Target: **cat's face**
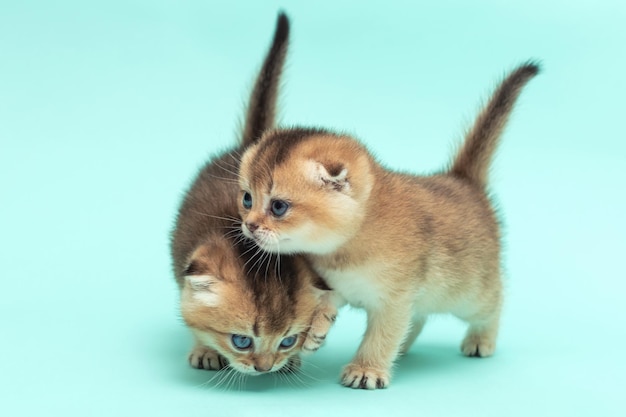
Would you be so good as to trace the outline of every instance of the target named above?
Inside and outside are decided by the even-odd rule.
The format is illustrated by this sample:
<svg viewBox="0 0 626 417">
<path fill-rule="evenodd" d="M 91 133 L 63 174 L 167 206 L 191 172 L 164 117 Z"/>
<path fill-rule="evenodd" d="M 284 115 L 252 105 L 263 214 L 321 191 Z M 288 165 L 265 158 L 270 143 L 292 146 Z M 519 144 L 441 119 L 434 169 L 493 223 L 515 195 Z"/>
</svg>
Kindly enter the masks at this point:
<svg viewBox="0 0 626 417">
<path fill-rule="evenodd" d="M 256 266 L 246 270 L 240 252 L 231 247 L 229 241 L 206 243 L 192 254 L 181 295 L 181 309 L 184 320 L 192 330 L 197 340 L 214 349 L 229 361 L 229 366 L 240 372 L 253 375 L 276 371 L 282 368 L 300 352 L 313 316 L 323 292 L 313 286 L 314 276 L 304 264 L 290 258 L 281 258 L 282 266 L 271 262 L 262 268 Z"/>
<path fill-rule="evenodd" d="M 290 141 L 288 134 L 292 131 L 275 131 L 264 136 L 258 144 L 249 148 L 243 156 L 240 171 L 240 213 L 243 233 L 266 251 L 276 253 L 303 253 L 326 254 L 334 251 L 356 233 L 363 218 L 363 207 L 371 190 L 371 178 L 367 156 L 358 145 L 339 137 L 313 135 L 309 138 Z M 329 140 L 337 145 L 329 154 L 327 146 L 318 147 L 319 140 Z"/>
</svg>

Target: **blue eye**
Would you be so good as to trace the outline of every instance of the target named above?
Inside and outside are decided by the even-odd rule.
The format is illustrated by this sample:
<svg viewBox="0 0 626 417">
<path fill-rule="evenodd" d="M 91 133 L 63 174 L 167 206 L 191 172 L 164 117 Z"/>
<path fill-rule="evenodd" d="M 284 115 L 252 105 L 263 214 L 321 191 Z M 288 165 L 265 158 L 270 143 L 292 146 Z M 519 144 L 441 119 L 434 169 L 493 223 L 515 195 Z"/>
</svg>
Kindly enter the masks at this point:
<svg viewBox="0 0 626 417">
<path fill-rule="evenodd" d="M 252 345 L 252 340 L 251 338 L 246 336 L 233 334 L 231 338 L 232 343 L 234 347 L 240 350 L 245 350 L 249 349 Z"/>
<path fill-rule="evenodd" d="M 277 217 L 281 217 L 285 214 L 289 207 L 289 203 L 283 200 L 273 200 L 271 203 L 271 210 L 273 214 Z"/>
<path fill-rule="evenodd" d="M 297 337 L 296 335 L 295 335 L 284 338 L 281 342 L 280 345 L 281 348 L 288 348 L 292 347 L 296 343 Z"/>
<path fill-rule="evenodd" d="M 248 210 L 251 209 L 252 205 L 252 197 L 250 193 L 246 192 L 244 192 L 242 200 L 242 204 L 244 208 Z"/>
</svg>

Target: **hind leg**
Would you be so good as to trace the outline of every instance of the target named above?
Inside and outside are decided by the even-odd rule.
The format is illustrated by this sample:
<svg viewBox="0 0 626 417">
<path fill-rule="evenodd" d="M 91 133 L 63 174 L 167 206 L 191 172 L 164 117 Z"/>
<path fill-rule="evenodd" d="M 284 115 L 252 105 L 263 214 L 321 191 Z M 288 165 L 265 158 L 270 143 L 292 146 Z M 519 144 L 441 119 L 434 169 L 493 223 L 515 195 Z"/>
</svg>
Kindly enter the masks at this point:
<svg viewBox="0 0 626 417">
<path fill-rule="evenodd" d="M 399 355 L 405 355 L 421 332 L 425 324 L 426 320 L 426 316 L 419 316 L 413 318 L 412 322 L 411 327 L 404 340 L 399 351 Z"/>
<path fill-rule="evenodd" d="M 470 357 L 489 357 L 495 352 L 497 333 L 498 335 L 501 306 L 501 291 L 495 291 L 489 298 L 483 299 L 482 305 L 477 309 L 472 312 L 465 312 L 465 314 L 455 314 L 461 319 L 468 322 L 469 326 L 461 347 L 463 354 Z"/>
<path fill-rule="evenodd" d="M 469 323 L 469 326 L 461 346 L 462 353 L 466 356 L 473 357 L 487 357 L 492 355 L 495 350 L 500 318 L 502 299 L 502 287 L 498 270 L 482 279 L 483 285 L 466 304 L 461 314 L 454 314 L 459 318 Z M 473 308 L 468 308 L 468 306 L 473 306 Z"/>
<path fill-rule="evenodd" d="M 469 321 L 469 327 L 465 337 L 461 345 L 461 349 L 464 355 L 471 357 L 487 357 L 492 355 L 495 351 L 497 334 L 499 325 L 499 312 L 493 316 L 488 318 L 482 318 Z"/>
</svg>

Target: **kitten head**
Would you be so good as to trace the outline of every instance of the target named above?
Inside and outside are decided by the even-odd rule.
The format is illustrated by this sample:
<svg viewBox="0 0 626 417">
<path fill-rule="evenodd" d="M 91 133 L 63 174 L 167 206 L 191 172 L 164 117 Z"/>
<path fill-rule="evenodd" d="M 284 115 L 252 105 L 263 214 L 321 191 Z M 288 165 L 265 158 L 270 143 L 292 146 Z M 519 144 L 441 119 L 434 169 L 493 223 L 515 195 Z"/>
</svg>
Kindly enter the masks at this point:
<svg viewBox="0 0 626 417">
<path fill-rule="evenodd" d="M 259 142 L 247 150 L 243 156 L 240 171 L 240 211 L 243 233 L 266 251 L 277 253 L 312 253 L 321 254 L 333 252 L 355 234 L 364 218 L 366 205 L 373 185 L 371 158 L 363 146 L 349 137 L 336 135 L 325 131 L 308 129 L 291 129 L 266 132 Z"/>
<path fill-rule="evenodd" d="M 297 362 L 310 324 L 324 291 L 318 277 L 309 269 L 303 259 L 288 257 L 267 260 L 262 253 L 255 257 L 250 255 L 251 245 L 237 244 L 224 238 L 213 240 L 198 247 L 189 259 L 181 294 L 181 309 L 183 318 L 199 342 L 214 349 L 229 362 L 229 366 L 240 372 L 253 375 L 280 370 L 289 363 Z"/>
</svg>

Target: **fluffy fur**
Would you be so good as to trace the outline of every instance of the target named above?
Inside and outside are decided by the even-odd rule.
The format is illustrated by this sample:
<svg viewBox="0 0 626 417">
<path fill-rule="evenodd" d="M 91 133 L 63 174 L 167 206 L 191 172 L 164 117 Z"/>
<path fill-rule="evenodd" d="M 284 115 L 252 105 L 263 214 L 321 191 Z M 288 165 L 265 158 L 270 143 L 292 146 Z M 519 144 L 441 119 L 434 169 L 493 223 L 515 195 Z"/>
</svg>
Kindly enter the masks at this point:
<svg viewBox="0 0 626 417">
<path fill-rule="evenodd" d="M 395 172 L 382 167 L 359 142 L 350 137 L 318 129 L 293 129 L 269 131 L 243 155 L 240 173 L 242 230 L 264 250 L 274 253 L 306 253 L 316 270 L 337 293 L 340 304 L 346 302 L 367 311 L 367 330 L 354 360 L 342 370 L 341 383 L 347 387 L 371 389 L 388 387 L 391 367 L 398 355 L 406 352 L 420 332 L 428 316 L 434 313 L 451 313 L 470 324 L 461 346 L 464 355 L 482 357 L 492 355 L 495 347 L 502 301 L 502 287 L 500 275 L 500 234 L 497 219 L 485 188 L 490 161 L 513 106 L 523 87 L 540 70 L 535 63 L 527 63 L 517 68 L 500 84 L 474 124 L 450 168 L 436 175 L 418 176 Z"/>
<path fill-rule="evenodd" d="M 237 208 L 238 204 L 237 172 L 241 153 L 267 129 L 274 125 L 277 92 L 288 43 L 289 25 L 286 15 L 279 14 L 273 42 L 260 71 L 252 92 L 239 147 L 212 159 L 202 169 L 186 194 L 180 208 L 172 234 L 171 245 L 174 273 L 180 289 L 182 317 L 195 336 L 196 343 L 189 356 L 189 362 L 195 368 L 216 370 L 228 366 L 245 373 L 256 374 L 281 370 L 293 370 L 300 362 L 298 355 L 302 350 L 313 351 L 320 347 L 336 313 L 336 309 L 328 301 L 328 288 L 302 257 L 283 256 L 279 257 L 263 254 L 240 234 Z M 235 346 L 234 337 L 242 338 L 251 344 L 244 348 Z M 297 338 L 294 344 L 288 343 L 293 335 Z"/>
</svg>

